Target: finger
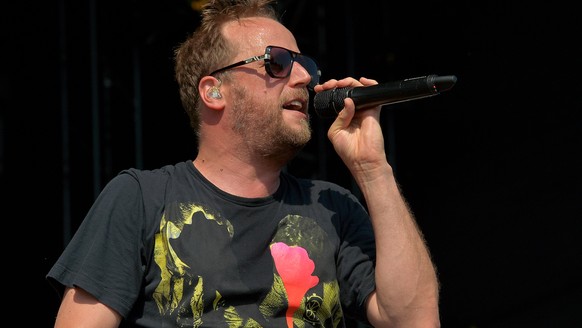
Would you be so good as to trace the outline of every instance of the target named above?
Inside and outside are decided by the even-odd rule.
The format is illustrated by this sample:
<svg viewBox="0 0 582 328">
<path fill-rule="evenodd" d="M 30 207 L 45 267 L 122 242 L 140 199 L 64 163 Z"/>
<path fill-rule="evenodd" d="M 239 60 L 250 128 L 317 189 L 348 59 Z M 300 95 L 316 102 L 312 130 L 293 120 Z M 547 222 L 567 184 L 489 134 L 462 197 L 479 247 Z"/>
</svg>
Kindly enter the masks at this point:
<svg viewBox="0 0 582 328">
<path fill-rule="evenodd" d="M 331 89 L 335 87 L 337 83 L 337 80 L 335 79 L 331 79 L 321 84 L 319 84 L 314 87 L 314 91 L 316 92 L 320 92 L 324 90 Z"/>
<path fill-rule="evenodd" d="M 359 82 L 366 86 L 375 85 L 379 83 L 377 81 L 373 79 L 369 79 L 365 77 L 361 77 L 359 80 Z"/>
</svg>

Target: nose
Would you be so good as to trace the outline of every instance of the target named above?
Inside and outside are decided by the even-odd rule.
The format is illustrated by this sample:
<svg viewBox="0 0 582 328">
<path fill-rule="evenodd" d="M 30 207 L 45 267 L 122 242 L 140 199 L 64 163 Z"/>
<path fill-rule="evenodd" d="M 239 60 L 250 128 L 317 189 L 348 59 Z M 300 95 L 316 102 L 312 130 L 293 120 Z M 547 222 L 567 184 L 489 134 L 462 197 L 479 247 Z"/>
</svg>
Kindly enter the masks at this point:
<svg viewBox="0 0 582 328">
<path fill-rule="evenodd" d="M 294 65 L 292 70 L 291 71 L 291 77 L 290 82 L 295 85 L 301 85 L 306 86 L 310 83 L 312 78 L 309 72 L 299 63 L 295 61 L 293 64 Z"/>
</svg>

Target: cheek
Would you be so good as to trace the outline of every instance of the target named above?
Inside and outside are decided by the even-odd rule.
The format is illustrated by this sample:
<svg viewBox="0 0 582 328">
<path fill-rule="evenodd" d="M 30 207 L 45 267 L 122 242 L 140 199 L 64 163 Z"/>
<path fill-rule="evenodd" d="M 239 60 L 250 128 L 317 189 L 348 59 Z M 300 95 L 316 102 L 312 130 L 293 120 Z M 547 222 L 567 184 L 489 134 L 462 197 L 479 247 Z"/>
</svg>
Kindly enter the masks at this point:
<svg viewBox="0 0 582 328">
<path fill-rule="evenodd" d="M 282 114 L 283 111 L 279 99 L 273 94 L 277 90 L 264 88 L 238 87 L 233 93 L 236 100 L 234 106 L 236 109 L 235 111 L 236 121 L 243 122 L 245 126 L 253 125 L 258 127 L 262 126 L 266 127 L 275 124 L 279 124 L 283 121 Z"/>
</svg>

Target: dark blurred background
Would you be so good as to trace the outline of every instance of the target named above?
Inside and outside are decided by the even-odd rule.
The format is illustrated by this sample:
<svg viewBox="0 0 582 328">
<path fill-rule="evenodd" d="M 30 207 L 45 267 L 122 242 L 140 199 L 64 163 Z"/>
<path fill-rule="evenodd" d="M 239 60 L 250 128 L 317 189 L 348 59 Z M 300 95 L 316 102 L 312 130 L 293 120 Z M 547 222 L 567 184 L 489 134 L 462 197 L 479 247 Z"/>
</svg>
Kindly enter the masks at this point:
<svg viewBox="0 0 582 328">
<path fill-rule="evenodd" d="M 577 11 L 557 2 L 516 3 L 497 1 L 411 1 L 280 0 L 284 23 L 295 33 L 302 51 L 317 58 L 323 72 L 323 79 L 366 76 L 384 82 L 431 74 L 458 76 L 456 87 L 438 96 L 383 107 L 382 118 L 391 163 L 429 244 L 442 284 L 441 314 L 443 327 L 487 328 L 500 327 L 582 327 L 582 243 L 580 239 L 582 231 L 582 71 L 581 30 Z M 44 278 L 104 184 L 123 168 L 134 167 L 150 169 L 195 157 L 195 140 L 179 101 L 172 65 L 173 50 L 199 23 L 198 2 L 179 0 L 90 0 L 58 1 L 15 1 L 2 3 L 0 11 L 0 181 L 5 227 L 5 286 L 16 291 L 15 318 L 30 326 L 52 326 L 59 300 Z M 358 192 L 324 135 L 331 121 L 312 115 L 316 137 L 288 167 L 296 175 L 332 180 Z"/>
</svg>

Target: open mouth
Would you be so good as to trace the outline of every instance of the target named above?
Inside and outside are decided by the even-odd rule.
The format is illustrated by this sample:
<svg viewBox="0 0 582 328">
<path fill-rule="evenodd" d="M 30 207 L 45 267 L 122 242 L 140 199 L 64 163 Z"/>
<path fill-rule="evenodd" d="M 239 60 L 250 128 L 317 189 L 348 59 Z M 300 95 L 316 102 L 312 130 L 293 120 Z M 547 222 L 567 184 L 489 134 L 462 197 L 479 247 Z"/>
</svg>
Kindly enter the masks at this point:
<svg viewBox="0 0 582 328">
<path fill-rule="evenodd" d="M 287 103 L 283 105 L 283 108 L 287 110 L 291 110 L 298 111 L 305 113 L 306 113 L 306 102 L 301 100 L 294 100 L 292 101 Z"/>
</svg>

